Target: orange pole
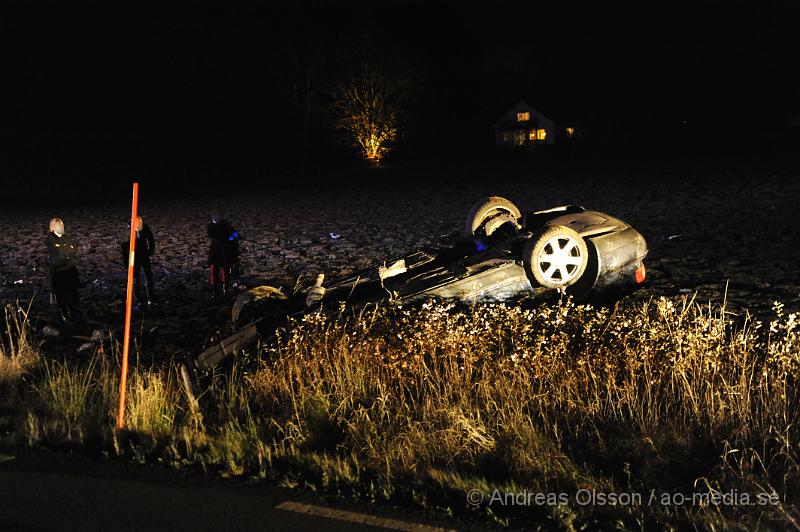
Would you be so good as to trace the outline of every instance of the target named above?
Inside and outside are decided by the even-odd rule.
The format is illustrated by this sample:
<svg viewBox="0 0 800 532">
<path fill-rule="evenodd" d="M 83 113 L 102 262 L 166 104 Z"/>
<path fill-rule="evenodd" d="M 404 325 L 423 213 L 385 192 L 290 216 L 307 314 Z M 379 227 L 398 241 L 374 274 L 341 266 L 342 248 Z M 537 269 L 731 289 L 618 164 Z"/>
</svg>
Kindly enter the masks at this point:
<svg viewBox="0 0 800 532">
<path fill-rule="evenodd" d="M 117 421 L 117 429 L 121 430 L 124 425 L 127 374 L 128 370 L 128 356 L 130 344 L 130 330 L 132 310 L 133 287 L 135 254 L 136 230 L 136 224 L 138 204 L 138 183 L 133 182 L 133 195 L 132 204 L 128 270 L 126 300 L 126 309 L 124 331 L 121 376 L 119 394 L 119 407 Z"/>
</svg>

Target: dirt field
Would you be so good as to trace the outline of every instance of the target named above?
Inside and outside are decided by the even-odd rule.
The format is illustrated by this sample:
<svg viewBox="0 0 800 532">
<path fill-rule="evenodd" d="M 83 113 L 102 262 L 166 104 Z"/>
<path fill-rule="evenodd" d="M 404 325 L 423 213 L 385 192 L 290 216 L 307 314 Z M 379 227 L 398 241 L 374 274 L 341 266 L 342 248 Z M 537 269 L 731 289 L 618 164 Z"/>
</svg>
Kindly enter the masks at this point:
<svg viewBox="0 0 800 532">
<path fill-rule="evenodd" d="M 704 164 L 676 172 L 656 169 L 609 172 L 476 168 L 469 170 L 392 169 L 379 171 L 340 188 L 288 186 L 277 192 L 238 193 L 222 197 L 200 196 L 180 200 L 155 198 L 142 188 L 140 212 L 155 233 L 158 247 L 153 261 L 159 305 L 134 322 L 143 358 L 162 360 L 178 353 L 196 350 L 218 329 L 226 328 L 232 299 L 212 304 L 208 299 L 205 228 L 209 214 L 217 205 L 241 232 L 245 286 L 267 283 L 290 289 L 299 281 L 310 282 L 317 273 L 336 275 L 415 248 L 435 245 L 439 237 L 459 229 L 472 202 L 485 195 L 505 195 L 527 211 L 572 203 L 609 213 L 630 223 L 646 237 L 649 247 L 647 285 L 631 299 L 663 295 L 676 297 L 697 292 L 699 300 L 722 301 L 726 287 L 729 307 L 741 313 L 746 310 L 766 318 L 774 300 L 782 301 L 791 312 L 800 308 L 800 281 L 795 273 L 798 258 L 800 178 L 791 168 L 721 170 Z M 2 215 L 0 247 L 0 284 L 3 302 L 33 299 L 33 315 L 38 330 L 48 324 L 58 325 L 55 310 L 49 306 L 44 239 L 50 217 L 60 216 L 79 245 L 84 321 L 62 331 L 61 337 L 45 341 L 49 352 L 74 353 L 83 342 L 70 336 L 89 336 L 94 328 L 119 332 L 122 322 L 125 270 L 120 264 L 118 242 L 131 208 L 124 198 L 118 202 L 54 210 L 21 204 L 12 206 Z"/>
</svg>

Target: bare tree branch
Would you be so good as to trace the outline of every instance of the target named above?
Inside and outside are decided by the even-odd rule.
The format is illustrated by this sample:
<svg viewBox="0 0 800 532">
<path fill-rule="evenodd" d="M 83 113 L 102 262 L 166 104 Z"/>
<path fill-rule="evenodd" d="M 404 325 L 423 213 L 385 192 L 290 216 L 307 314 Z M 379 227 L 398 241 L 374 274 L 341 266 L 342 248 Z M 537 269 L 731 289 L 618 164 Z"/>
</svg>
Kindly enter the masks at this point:
<svg viewBox="0 0 800 532">
<path fill-rule="evenodd" d="M 405 84 L 393 78 L 383 68 L 363 61 L 357 70 L 332 87 L 333 106 L 336 117 L 335 127 L 342 133 L 349 144 L 359 149 L 363 157 L 371 163 L 378 164 L 390 152 L 390 143 L 396 140 L 403 115 L 406 96 Z"/>
</svg>

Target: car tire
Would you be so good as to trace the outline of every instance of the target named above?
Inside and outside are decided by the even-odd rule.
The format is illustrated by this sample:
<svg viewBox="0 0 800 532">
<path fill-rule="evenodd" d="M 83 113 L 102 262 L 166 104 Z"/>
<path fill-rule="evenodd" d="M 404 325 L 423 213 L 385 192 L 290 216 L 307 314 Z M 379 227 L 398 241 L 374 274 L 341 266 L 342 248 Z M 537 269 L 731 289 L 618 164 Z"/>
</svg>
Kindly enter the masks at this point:
<svg viewBox="0 0 800 532">
<path fill-rule="evenodd" d="M 234 302 L 231 313 L 232 322 L 237 325 L 252 321 L 264 313 L 266 306 L 287 300 L 287 297 L 278 289 L 268 286 L 259 286 L 241 293 Z"/>
<path fill-rule="evenodd" d="M 506 198 L 491 196 L 483 199 L 475 203 L 470 210 L 466 219 L 466 233 L 471 236 L 475 235 L 488 221 L 498 216 L 508 217 L 508 221 L 514 221 L 517 225 L 522 217 L 521 211 L 515 204 Z"/>
<path fill-rule="evenodd" d="M 585 272 L 589 261 L 589 254 L 588 247 L 584 239 L 574 230 L 565 226 L 553 226 L 545 229 L 530 239 L 523 250 L 522 258 L 525 270 L 530 281 L 546 288 L 563 289 L 577 282 Z"/>
</svg>

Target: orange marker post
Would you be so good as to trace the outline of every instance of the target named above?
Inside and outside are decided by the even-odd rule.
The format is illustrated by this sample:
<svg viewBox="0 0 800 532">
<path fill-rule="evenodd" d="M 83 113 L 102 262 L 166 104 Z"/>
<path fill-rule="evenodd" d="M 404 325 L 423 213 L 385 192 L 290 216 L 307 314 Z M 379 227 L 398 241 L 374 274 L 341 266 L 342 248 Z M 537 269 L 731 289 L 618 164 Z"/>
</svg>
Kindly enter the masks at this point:
<svg viewBox="0 0 800 532">
<path fill-rule="evenodd" d="M 128 356 L 130 344 L 130 330 L 132 310 L 133 285 L 135 257 L 136 225 L 138 203 L 138 183 L 134 182 L 133 187 L 130 240 L 127 284 L 126 299 L 126 308 L 122 359 L 121 376 L 119 394 L 119 407 L 117 421 L 117 430 L 121 430 L 124 425 L 127 374 L 128 368 Z"/>
</svg>

